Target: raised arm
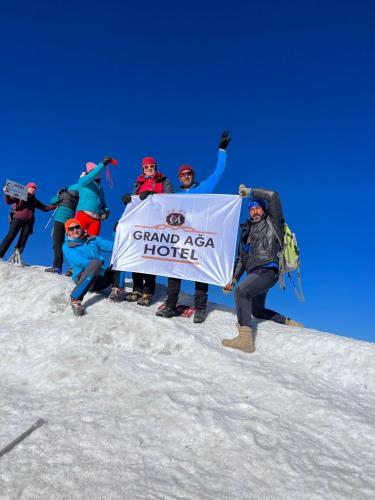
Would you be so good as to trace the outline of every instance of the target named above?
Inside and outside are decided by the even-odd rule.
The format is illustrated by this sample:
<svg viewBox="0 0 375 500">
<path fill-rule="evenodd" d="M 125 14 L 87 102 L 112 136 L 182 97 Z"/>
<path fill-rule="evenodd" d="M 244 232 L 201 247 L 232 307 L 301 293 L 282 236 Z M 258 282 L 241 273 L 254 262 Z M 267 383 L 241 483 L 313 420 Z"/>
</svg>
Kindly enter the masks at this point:
<svg viewBox="0 0 375 500">
<path fill-rule="evenodd" d="M 226 150 L 231 140 L 231 138 L 228 131 L 223 131 L 220 141 L 219 145 L 218 158 L 217 164 L 215 169 L 206 180 L 202 181 L 194 190 L 194 194 L 209 194 L 214 192 L 224 173 L 226 165 L 226 161 L 227 155 Z"/>
</svg>

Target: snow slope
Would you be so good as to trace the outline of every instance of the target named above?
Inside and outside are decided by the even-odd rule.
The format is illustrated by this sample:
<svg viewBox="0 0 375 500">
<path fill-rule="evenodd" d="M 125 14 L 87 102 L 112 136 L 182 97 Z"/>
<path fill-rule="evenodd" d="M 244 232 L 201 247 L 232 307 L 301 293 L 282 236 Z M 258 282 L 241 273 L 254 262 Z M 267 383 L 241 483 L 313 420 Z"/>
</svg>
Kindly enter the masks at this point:
<svg viewBox="0 0 375 500">
<path fill-rule="evenodd" d="M 294 329 L 268 322 L 257 323 L 256 354 L 248 355 L 221 347 L 221 338 L 235 336 L 233 311 L 211 303 L 209 316 L 203 325 L 195 325 L 186 318 L 162 319 L 154 317 L 156 306 L 148 308 L 129 303 L 111 304 L 100 294 L 87 295 L 88 313 L 81 319 L 71 314 L 68 297 L 73 284 L 68 278 L 45 274 L 43 268 L 20 268 L 0 262 L 1 297 L 0 306 L 0 405 L 0 449 L 42 416 L 49 422 L 0 459 L 0 499 L 314 499 L 375 499 L 375 345 L 309 330 Z M 159 287 L 159 300 L 165 291 Z"/>
</svg>

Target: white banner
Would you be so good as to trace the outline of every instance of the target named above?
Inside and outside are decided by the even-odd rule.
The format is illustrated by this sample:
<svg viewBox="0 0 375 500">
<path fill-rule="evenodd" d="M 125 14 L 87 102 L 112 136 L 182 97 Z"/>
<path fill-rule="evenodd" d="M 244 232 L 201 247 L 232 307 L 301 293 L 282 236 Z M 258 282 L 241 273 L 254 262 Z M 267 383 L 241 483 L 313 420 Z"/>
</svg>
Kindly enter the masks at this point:
<svg viewBox="0 0 375 500">
<path fill-rule="evenodd" d="M 115 237 L 112 263 L 115 270 L 128 271 L 172 277 L 224 286 L 231 281 L 236 247 L 236 240 L 242 199 L 238 195 L 199 194 L 159 194 L 150 196 L 142 202 L 137 196 L 133 196 L 118 224 Z"/>
<path fill-rule="evenodd" d="M 6 194 L 7 194 L 12 197 L 22 200 L 26 201 L 28 197 L 27 187 L 14 181 L 7 179 L 5 184 L 6 188 Z"/>
</svg>

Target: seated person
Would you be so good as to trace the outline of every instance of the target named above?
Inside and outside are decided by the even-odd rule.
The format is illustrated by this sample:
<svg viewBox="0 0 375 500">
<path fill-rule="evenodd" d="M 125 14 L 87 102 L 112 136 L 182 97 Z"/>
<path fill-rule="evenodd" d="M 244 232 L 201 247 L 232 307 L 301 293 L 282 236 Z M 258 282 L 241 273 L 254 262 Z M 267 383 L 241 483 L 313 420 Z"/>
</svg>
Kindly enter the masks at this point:
<svg viewBox="0 0 375 500">
<path fill-rule="evenodd" d="M 82 304 L 83 296 L 89 291 L 100 291 L 113 284 L 110 300 L 118 301 L 113 298 L 123 291 L 125 273 L 117 271 L 113 271 L 111 267 L 105 268 L 102 252 L 111 252 L 113 247 L 113 242 L 97 236 L 90 236 L 83 230 L 79 220 L 72 218 L 65 221 L 66 238 L 63 247 L 64 256 L 67 260 L 72 268 L 72 279 L 75 281 L 76 285 L 71 294 L 71 304 L 74 314 L 80 316 L 85 313 L 85 309 Z"/>
</svg>

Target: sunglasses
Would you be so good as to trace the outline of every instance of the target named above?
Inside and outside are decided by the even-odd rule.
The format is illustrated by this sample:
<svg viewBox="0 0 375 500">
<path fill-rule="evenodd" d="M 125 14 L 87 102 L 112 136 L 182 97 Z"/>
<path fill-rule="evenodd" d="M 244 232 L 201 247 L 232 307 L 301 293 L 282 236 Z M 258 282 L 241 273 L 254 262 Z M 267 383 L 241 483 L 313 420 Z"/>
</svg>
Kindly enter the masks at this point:
<svg viewBox="0 0 375 500">
<path fill-rule="evenodd" d="M 153 170 L 157 167 L 156 166 L 155 164 L 151 164 L 149 165 L 145 165 L 144 164 L 143 169 Z"/>
<path fill-rule="evenodd" d="M 72 226 L 68 227 L 68 231 L 72 232 L 76 230 L 80 230 L 81 228 L 81 226 L 79 225 L 74 225 L 76 226 Z"/>
<path fill-rule="evenodd" d="M 181 178 L 192 177 L 193 175 L 194 174 L 190 171 L 186 171 L 188 172 L 182 172 L 180 175 Z"/>
</svg>

